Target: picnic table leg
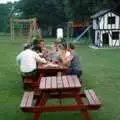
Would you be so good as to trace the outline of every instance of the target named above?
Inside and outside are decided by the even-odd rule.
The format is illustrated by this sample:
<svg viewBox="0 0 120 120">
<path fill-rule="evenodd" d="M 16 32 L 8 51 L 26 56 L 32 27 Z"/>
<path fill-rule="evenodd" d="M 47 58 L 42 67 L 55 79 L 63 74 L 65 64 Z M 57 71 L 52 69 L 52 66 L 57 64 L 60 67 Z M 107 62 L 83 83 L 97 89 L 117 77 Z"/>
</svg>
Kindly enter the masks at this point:
<svg viewBox="0 0 120 120">
<path fill-rule="evenodd" d="M 41 99 L 37 106 L 41 106 L 42 104 L 42 106 L 46 104 L 48 99 L 48 94 L 44 93 L 40 93 L 42 94 Z M 41 92 L 42 92 L 42 91 L 41 90 Z"/>
<path fill-rule="evenodd" d="M 92 118 L 90 114 L 89 113 L 86 108 L 85 109 L 81 109 L 80 112 L 84 119 L 85 120 L 92 120 Z M 77 96 L 75 97 L 77 104 L 84 104 L 82 101 L 80 96 Z"/>
<path fill-rule="evenodd" d="M 46 93 L 41 93 L 40 96 L 42 94 L 41 99 L 38 97 L 38 100 L 36 102 L 36 106 L 44 106 L 46 103 L 48 99 L 48 95 Z M 40 109 L 38 113 L 38 110 L 35 114 L 34 112 L 33 120 L 40 120 L 41 113 L 42 113 Z M 39 102 L 38 103 L 38 101 L 39 101 Z"/>
<path fill-rule="evenodd" d="M 33 117 L 33 120 L 40 120 L 40 117 L 41 113 L 35 113 Z"/>
<path fill-rule="evenodd" d="M 40 90 L 39 93 L 37 95 L 36 99 L 37 99 L 35 104 L 37 107 L 39 103 L 40 105 L 40 102 L 43 98 L 43 94 Z"/>
<path fill-rule="evenodd" d="M 59 94 L 60 98 L 59 99 L 59 104 L 62 105 L 62 92 L 60 90 Z"/>
</svg>

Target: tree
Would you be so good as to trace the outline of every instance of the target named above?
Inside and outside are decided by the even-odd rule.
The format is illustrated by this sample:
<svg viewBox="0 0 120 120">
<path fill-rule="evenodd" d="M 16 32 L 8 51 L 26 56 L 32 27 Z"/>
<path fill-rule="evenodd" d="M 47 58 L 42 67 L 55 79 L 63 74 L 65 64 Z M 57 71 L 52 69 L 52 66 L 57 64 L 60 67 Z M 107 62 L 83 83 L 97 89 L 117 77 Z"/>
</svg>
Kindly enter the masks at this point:
<svg viewBox="0 0 120 120">
<path fill-rule="evenodd" d="M 21 10 L 23 12 L 23 16 L 27 18 L 34 17 L 36 17 L 38 20 L 39 18 L 39 20 L 41 24 L 52 25 L 57 25 L 59 23 L 63 23 L 61 22 L 65 21 L 65 15 L 63 9 L 64 9 L 64 5 L 61 0 L 35 0 L 21 0 L 17 6 L 17 9 Z"/>
<path fill-rule="evenodd" d="M 6 4 L 0 4 L 0 32 L 3 32 L 8 30 L 9 16 L 11 10 L 12 4 L 13 3 L 8 3 Z"/>
<path fill-rule="evenodd" d="M 71 0 L 21 0 L 17 5 L 16 9 L 17 9 L 23 13 L 22 16 L 23 17 L 25 18 L 36 17 L 38 18 L 41 24 L 51 25 L 55 25 L 60 24 L 63 22 L 71 20 L 85 20 L 90 18 L 90 16 L 96 12 L 101 11 L 99 10 L 104 9 L 111 8 L 111 5 L 115 5 L 120 1 L 116 0 L 81 0 L 82 1 L 78 0 L 75 1 Z"/>
</svg>

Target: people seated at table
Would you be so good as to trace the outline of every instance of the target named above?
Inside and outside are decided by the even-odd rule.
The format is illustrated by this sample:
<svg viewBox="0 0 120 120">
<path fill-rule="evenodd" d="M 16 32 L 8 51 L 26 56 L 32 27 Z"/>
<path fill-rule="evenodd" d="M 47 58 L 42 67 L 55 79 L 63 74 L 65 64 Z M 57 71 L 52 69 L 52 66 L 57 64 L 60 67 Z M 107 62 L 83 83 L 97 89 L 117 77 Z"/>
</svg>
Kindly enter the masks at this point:
<svg viewBox="0 0 120 120">
<path fill-rule="evenodd" d="M 32 50 L 27 46 L 23 48 L 25 49 L 17 55 L 16 59 L 18 66 L 19 64 L 21 74 L 24 80 L 25 77 L 32 76 L 36 76 L 36 78 L 40 76 L 39 75 L 37 68 L 37 63 L 47 63 L 47 61 L 43 58 L 40 57 L 36 52 Z"/>
</svg>

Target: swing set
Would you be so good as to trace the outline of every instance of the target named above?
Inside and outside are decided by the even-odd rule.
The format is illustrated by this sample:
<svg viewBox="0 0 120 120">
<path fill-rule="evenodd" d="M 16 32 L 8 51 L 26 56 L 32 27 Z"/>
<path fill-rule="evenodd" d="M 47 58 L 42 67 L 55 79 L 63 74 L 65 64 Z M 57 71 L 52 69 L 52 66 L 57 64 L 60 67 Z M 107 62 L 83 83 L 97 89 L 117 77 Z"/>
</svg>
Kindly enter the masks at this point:
<svg viewBox="0 0 120 120">
<path fill-rule="evenodd" d="M 10 26 L 11 36 L 11 40 L 14 41 L 15 39 L 21 37 L 19 38 L 23 37 L 21 38 L 26 40 L 25 41 L 27 40 L 28 43 L 31 42 L 32 38 L 36 36 L 42 37 L 41 36 L 41 34 L 37 25 L 37 19 L 36 18 L 26 19 L 19 19 L 11 18 L 10 21 Z"/>
</svg>

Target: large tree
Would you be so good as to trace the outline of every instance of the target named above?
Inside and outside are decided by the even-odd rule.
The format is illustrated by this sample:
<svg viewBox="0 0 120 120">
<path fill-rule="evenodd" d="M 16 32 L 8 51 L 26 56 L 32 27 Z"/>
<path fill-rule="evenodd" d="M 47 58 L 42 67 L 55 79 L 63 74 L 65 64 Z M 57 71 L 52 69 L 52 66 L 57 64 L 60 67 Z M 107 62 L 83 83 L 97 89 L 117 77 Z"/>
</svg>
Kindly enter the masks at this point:
<svg viewBox="0 0 120 120">
<path fill-rule="evenodd" d="M 12 7 L 12 3 L 8 3 L 6 4 L 0 4 L 0 32 L 3 32 L 8 30 L 8 25 L 10 12 Z"/>
<path fill-rule="evenodd" d="M 60 0 L 21 0 L 17 6 L 17 9 L 21 10 L 23 12 L 23 16 L 27 18 L 34 17 L 35 17 L 40 20 L 41 24 L 45 24 L 49 25 L 50 24 L 55 25 L 59 23 L 63 23 L 61 22 L 65 21 L 64 6 L 63 2 Z"/>
<path fill-rule="evenodd" d="M 70 0 L 66 0 L 64 1 L 65 5 L 65 12 L 68 19 L 74 20 L 78 19 L 76 20 L 80 19 L 82 20 L 89 19 L 90 16 L 96 12 L 101 11 L 99 10 L 111 8 L 115 6 L 119 3 L 119 0 L 74 0 L 76 1 Z"/>
<path fill-rule="evenodd" d="M 39 20 L 41 25 L 57 25 L 70 20 L 86 20 L 90 18 L 90 16 L 96 12 L 101 11 L 99 10 L 104 9 L 113 8 L 114 4 L 116 6 L 119 2 L 119 0 L 81 0 L 74 0 L 76 1 L 70 0 L 20 0 L 20 1 L 13 4 L 11 3 L 4 4 L 0 4 L 0 31 L 2 31 L 6 30 L 8 21 L 11 16 L 16 14 L 12 14 L 14 13 L 20 13 L 21 16 L 19 17 L 24 18 L 28 18 L 35 17 Z"/>
</svg>

